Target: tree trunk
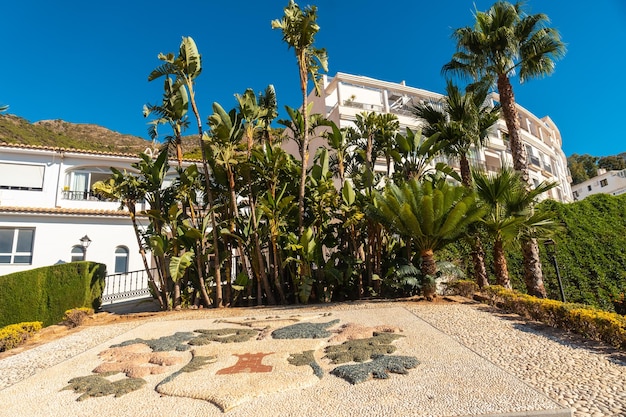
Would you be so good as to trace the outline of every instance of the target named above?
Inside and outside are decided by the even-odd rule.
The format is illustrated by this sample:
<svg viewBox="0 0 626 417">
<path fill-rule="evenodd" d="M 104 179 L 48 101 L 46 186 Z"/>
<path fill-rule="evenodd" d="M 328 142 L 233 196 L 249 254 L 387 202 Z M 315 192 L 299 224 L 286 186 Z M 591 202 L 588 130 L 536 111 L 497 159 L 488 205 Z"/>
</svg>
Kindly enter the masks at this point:
<svg viewBox="0 0 626 417">
<path fill-rule="evenodd" d="M 546 298 L 547 296 L 543 281 L 541 260 L 540 262 L 538 245 L 536 239 L 530 239 L 522 242 L 522 251 L 525 260 L 524 267 L 524 279 L 529 294 L 541 298 Z"/>
<path fill-rule="evenodd" d="M 422 294 L 428 301 L 432 301 L 436 294 L 436 286 L 434 281 L 436 274 L 436 264 L 434 256 L 434 253 L 432 249 L 428 249 L 421 251 L 421 264 L 420 268 L 422 275 Z"/>
<path fill-rule="evenodd" d="M 216 286 L 215 293 L 215 307 L 223 307 L 222 285 L 221 272 L 221 263 L 219 251 L 219 232 L 217 228 L 217 222 L 214 210 L 214 202 L 210 179 L 210 171 L 203 140 L 202 122 L 195 102 L 192 85 L 188 85 L 188 87 L 192 109 L 196 118 L 198 127 L 198 139 L 201 150 L 207 200 L 209 205 L 210 215 L 212 229 L 214 252 L 215 274 L 215 282 Z"/>
<path fill-rule="evenodd" d="M 526 150 L 520 136 L 520 128 L 513 90 L 507 75 L 503 74 L 498 76 L 498 88 L 502 110 L 509 133 L 511 151 L 515 170 L 519 172 L 528 189 L 531 187 L 528 169 Z M 543 277 L 541 263 L 539 256 L 537 240 L 533 238 L 526 241 L 522 242 L 522 251 L 524 258 L 523 266 L 524 268 L 524 277 L 528 292 L 541 298 L 546 298 L 546 292 L 543 281 Z"/>
<path fill-rule="evenodd" d="M 508 270 L 507 261 L 505 255 L 502 241 L 498 237 L 494 243 L 493 253 L 494 261 L 494 266 L 497 284 L 507 289 L 511 289 L 511 284 Z"/>
<path fill-rule="evenodd" d="M 466 187 L 471 189 L 473 184 L 469 162 L 466 155 L 464 154 L 459 156 L 460 172 L 462 181 L 462 185 Z"/>
<path fill-rule="evenodd" d="M 298 212 L 298 236 L 301 237 L 303 232 L 304 224 L 304 211 L 305 189 L 307 173 L 307 168 L 309 156 L 309 128 L 308 111 L 307 107 L 308 103 L 307 93 L 308 73 L 305 50 L 302 50 L 297 57 L 299 67 L 300 85 L 303 101 L 302 113 L 303 119 L 303 135 L 300 152 L 302 167 L 300 182 Z"/>
<path fill-rule="evenodd" d="M 164 301 L 157 284 L 154 280 L 154 277 L 148 264 L 145 250 L 141 240 L 139 229 L 136 220 L 136 210 L 133 204 L 127 203 L 131 220 L 137 241 L 139 250 L 146 273 L 148 277 L 148 283 L 153 292 L 154 297 L 156 298 L 159 303 L 161 310 L 165 310 L 167 306 Z M 164 282 L 161 282 L 162 287 Z"/>
<path fill-rule="evenodd" d="M 476 282 L 481 289 L 489 285 L 485 263 L 485 252 L 480 238 L 477 234 L 472 242 L 472 252 L 471 252 Z"/>
</svg>

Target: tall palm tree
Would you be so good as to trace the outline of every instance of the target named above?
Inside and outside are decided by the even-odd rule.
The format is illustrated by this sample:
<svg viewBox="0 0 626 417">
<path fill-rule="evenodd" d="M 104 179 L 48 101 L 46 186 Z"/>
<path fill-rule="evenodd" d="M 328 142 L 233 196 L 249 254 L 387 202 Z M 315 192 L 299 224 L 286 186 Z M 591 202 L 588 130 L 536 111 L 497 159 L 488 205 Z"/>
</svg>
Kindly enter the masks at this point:
<svg viewBox="0 0 626 417">
<path fill-rule="evenodd" d="M 299 195 L 299 208 L 298 212 L 299 226 L 299 234 L 302 234 L 303 228 L 306 175 L 309 157 L 309 125 L 307 92 L 309 76 L 313 83 L 318 96 L 321 88 L 320 83 L 321 75 L 319 70 L 328 71 L 328 59 L 326 49 L 314 47 L 315 36 L 320 28 L 317 22 L 317 8 L 313 6 L 306 6 L 303 10 L 294 1 L 290 0 L 288 5 L 284 9 L 284 16 L 280 19 L 272 20 L 271 25 L 273 29 L 281 29 L 283 36 L 283 40 L 289 47 L 294 49 L 299 71 L 300 87 L 302 96 L 303 130 L 302 142 L 300 148 L 300 155 L 302 163 L 302 168 Z"/>
<path fill-rule="evenodd" d="M 446 145 L 443 149 L 443 153 L 459 159 L 462 183 L 468 188 L 472 188 L 472 178 L 469 161 L 467 156 L 472 148 L 479 149 L 484 145 L 488 135 L 488 130 L 499 120 L 500 105 L 492 107 L 485 105 L 488 93 L 488 88 L 484 86 L 462 94 L 460 90 L 452 81 L 448 79 L 446 89 L 446 95 L 441 101 L 420 103 L 413 108 L 414 115 L 425 123 L 422 129 L 425 135 L 429 136 L 439 133 L 439 138 L 446 141 Z M 476 281 L 480 288 L 488 285 L 488 279 L 484 261 L 485 253 L 479 237 L 476 233 L 471 241 L 472 249 L 472 259 Z"/>
<path fill-rule="evenodd" d="M 551 182 L 543 182 L 531 190 L 526 189 L 525 184 L 518 173 L 504 166 L 497 175 L 489 175 L 480 171 L 474 171 L 473 176 L 478 196 L 489 210 L 483 221 L 488 232 L 493 238 L 494 244 L 493 251 L 495 275 L 497 284 L 507 288 L 511 288 L 505 252 L 506 247 L 530 235 L 547 232 L 556 225 L 550 218 L 550 214 L 534 211 L 532 207 L 539 195 L 555 187 L 558 184 Z"/>
<path fill-rule="evenodd" d="M 564 56 L 565 46 L 556 29 L 547 27 L 548 17 L 544 14 L 526 14 L 522 8 L 522 3 L 511 4 L 505 1 L 498 1 L 485 12 L 475 12 L 475 27 L 463 27 L 455 30 L 453 34 L 457 45 L 451 61 L 443 66 L 443 72 L 449 72 L 468 77 L 483 84 L 496 85 L 500 96 L 500 101 L 509 136 L 514 169 L 519 171 L 523 180 L 530 187 L 526 153 L 520 135 L 520 128 L 512 85 L 509 79 L 518 72 L 521 82 L 550 75 L 554 69 L 556 60 Z M 536 239 L 531 239 L 523 243 L 525 281 L 529 292 L 533 295 L 545 298 L 546 294 L 544 286 L 538 247 Z"/>
<path fill-rule="evenodd" d="M 174 134 L 166 137 L 166 145 L 174 147 L 179 168 L 182 167 L 183 152 L 182 147 L 182 132 L 190 125 L 187 118 L 188 106 L 188 96 L 184 85 L 180 84 L 175 86 L 174 81 L 171 77 L 167 76 L 164 83 L 164 93 L 161 105 L 154 105 L 148 104 L 144 106 L 143 112 L 144 118 L 154 114 L 158 117 L 149 123 L 148 134 L 153 141 L 158 137 L 158 126 L 161 124 L 169 124 Z"/>
<path fill-rule="evenodd" d="M 219 231 L 215 213 L 210 171 L 206 153 L 202 123 L 195 98 L 195 80 L 200 74 L 202 70 L 201 56 L 192 37 L 183 37 L 177 57 L 172 53 L 165 54 L 160 53 L 157 58 L 164 62 L 149 74 L 148 81 L 152 81 L 161 77 L 173 75 L 175 78 L 174 89 L 182 85 L 186 88 L 190 104 L 196 120 L 198 129 L 198 142 L 201 150 L 207 200 L 210 206 L 210 215 L 212 230 L 214 251 L 215 269 L 214 273 L 216 286 L 215 307 L 223 307 L 221 268 L 219 249 Z"/>
<path fill-rule="evenodd" d="M 434 184 L 428 181 L 420 183 L 416 178 L 406 182 L 395 184 L 389 184 L 382 193 L 375 191 L 374 206 L 368 213 L 383 223 L 392 232 L 408 239 L 419 253 L 421 258 L 420 268 L 423 276 L 432 279 L 436 273 L 435 252 L 459 238 L 466 230 L 468 226 L 480 220 L 484 214 L 484 209 L 477 205 L 474 193 L 465 187 L 450 185 L 444 181 L 439 181 Z M 432 297 L 434 293 L 427 291 L 424 295 L 428 298 Z M 425 285 L 430 291 L 434 291 L 431 285 Z"/>
<path fill-rule="evenodd" d="M 439 132 L 439 139 L 447 142 L 442 152 L 451 157 L 459 158 L 462 183 L 468 187 L 472 187 L 472 179 L 468 155 L 471 149 L 479 149 L 484 145 L 488 135 L 488 130 L 498 121 L 500 114 L 500 108 L 499 104 L 493 107 L 485 105 L 489 89 L 483 86 L 463 94 L 458 87 L 449 79 L 446 88 L 446 94 L 439 102 L 426 102 L 418 104 L 413 107 L 413 114 L 424 123 L 422 131 L 427 138 Z"/>
</svg>

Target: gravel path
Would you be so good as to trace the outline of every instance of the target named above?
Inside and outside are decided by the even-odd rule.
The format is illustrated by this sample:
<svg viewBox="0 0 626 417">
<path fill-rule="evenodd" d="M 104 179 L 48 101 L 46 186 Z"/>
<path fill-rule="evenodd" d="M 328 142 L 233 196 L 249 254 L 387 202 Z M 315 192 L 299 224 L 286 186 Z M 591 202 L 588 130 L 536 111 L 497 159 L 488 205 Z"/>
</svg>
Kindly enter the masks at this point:
<svg viewBox="0 0 626 417">
<path fill-rule="evenodd" d="M 624 354 L 546 327 L 524 321 L 513 315 L 506 315 L 489 307 L 475 304 L 421 304 L 407 302 L 403 303 L 352 303 L 330 306 L 315 306 L 301 310 L 309 313 L 319 311 L 364 310 L 389 307 L 404 307 L 433 327 L 442 332 L 485 359 L 563 406 L 573 408 L 573 417 L 626 416 L 626 358 Z M 173 315 L 159 316 L 142 320 L 101 326 L 88 327 L 81 331 L 10 357 L 0 360 L 0 391 L 15 384 L 44 369 L 56 365 L 150 321 L 204 319 L 227 314 L 240 316 L 264 314 L 271 310 L 237 309 L 233 310 L 219 310 L 191 311 Z"/>
<path fill-rule="evenodd" d="M 457 304 L 428 306 L 421 304 L 407 307 L 421 318 L 466 346 L 564 406 L 572 408 L 574 417 L 626 416 L 626 355 L 605 347 L 551 328 L 522 320 L 517 315 L 506 315 L 490 307 L 477 305 L 471 306 Z"/>
</svg>

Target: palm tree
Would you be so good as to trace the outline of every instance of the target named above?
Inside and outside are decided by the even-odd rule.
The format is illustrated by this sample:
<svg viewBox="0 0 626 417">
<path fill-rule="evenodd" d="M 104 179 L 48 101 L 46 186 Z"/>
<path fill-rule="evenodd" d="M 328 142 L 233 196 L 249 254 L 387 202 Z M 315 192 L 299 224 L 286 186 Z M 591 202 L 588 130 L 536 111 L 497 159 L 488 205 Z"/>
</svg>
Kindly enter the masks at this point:
<svg viewBox="0 0 626 417">
<path fill-rule="evenodd" d="M 144 106 L 143 113 L 144 117 L 154 114 L 158 117 L 150 122 L 148 132 L 151 139 L 154 140 L 158 137 L 158 125 L 166 123 L 170 125 L 175 135 L 166 137 L 167 146 L 173 146 L 175 151 L 178 163 L 178 168 L 182 167 L 183 152 L 182 147 L 182 132 L 190 125 L 186 115 L 188 111 L 188 96 L 185 87 L 181 84 L 175 86 L 172 77 L 166 76 L 164 84 L 164 92 L 161 106 L 148 104 Z"/>
<path fill-rule="evenodd" d="M 149 82 L 164 76 L 175 76 L 174 90 L 182 85 L 186 88 L 190 104 L 196 120 L 198 129 L 198 142 L 201 149 L 207 199 L 210 207 L 210 215 L 212 230 L 214 251 L 216 292 L 215 307 L 223 307 L 222 291 L 221 268 L 219 249 L 219 232 L 215 213 L 210 172 L 205 150 L 202 123 L 196 103 L 194 86 L 195 80 L 202 70 L 201 57 L 194 40 L 190 37 L 183 37 L 177 57 L 172 53 L 165 54 L 161 53 L 157 57 L 164 63 L 152 71 L 147 78 Z"/>
<path fill-rule="evenodd" d="M 145 249 L 147 245 L 144 241 L 143 235 L 137 222 L 137 213 L 136 208 L 138 203 L 146 197 L 140 179 L 129 173 L 120 171 L 115 168 L 111 167 L 112 175 L 108 180 L 95 182 L 92 187 L 95 193 L 105 198 L 120 201 L 121 205 L 128 209 L 129 214 L 145 270 L 148 277 L 148 282 L 154 296 L 159 303 L 161 309 L 164 310 L 168 307 L 163 295 L 168 295 L 165 291 L 166 287 L 166 283 L 163 279 L 157 284 L 154 279 L 154 276 L 148 263 L 146 251 Z"/>
<path fill-rule="evenodd" d="M 283 36 L 283 40 L 289 47 L 294 49 L 299 70 L 300 86 L 302 97 L 302 109 L 304 126 L 302 130 L 303 134 L 300 150 L 300 155 L 302 163 L 302 168 L 299 195 L 299 209 L 298 214 L 300 235 L 303 231 L 306 174 L 309 157 L 309 125 L 307 92 L 309 76 L 313 82 L 317 95 L 321 90 L 320 81 L 321 75 L 319 70 L 328 71 L 328 60 L 326 50 L 314 47 L 315 36 L 320 28 L 317 22 L 317 8 L 313 6 L 306 6 L 303 11 L 294 1 L 290 0 L 288 5 L 284 9 L 284 15 L 281 20 L 276 19 L 271 22 L 272 29 L 281 29 Z"/>
<path fill-rule="evenodd" d="M 423 130 L 425 135 L 430 136 L 438 133 L 440 139 L 446 141 L 446 145 L 443 149 L 443 153 L 449 156 L 459 158 L 462 183 L 468 188 L 472 188 L 472 178 L 469 161 L 467 156 L 471 149 L 478 149 L 482 147 L 487 139 L 488 131 L 499 119 L 500 105 L 492 107 L 485 105 L 488 93 L 488 89 L 484 86 L 462 94 L 460 90 L 452 81 L 448 79 L 446 89 L 446 96 L 438 102 L 432 102 L 420 103 L 413 108 L 414 115 L 425 123 Z M 489 285 L 484 260 L 484 250 L 478 234 L 471 239 L 472 251 L 472 259 L 476 281 L 480 288 Z"/>
<path fill-rule="evenodd" d="M 468 226 L 480 220 L 484 214 L 484 210 L 477 205 L 474 193 L 465 187 L 450 185 L 444 181 L 438 181 L 434 183 L 427 181 L 420 183 L 416 178 L 399 184 L 389 184 L 382 193 L 375 191 L 374 206 L 369 211 L 370 215 L 379 220 L 393 233 L 398 234 L 412 244 L 419 253 L 421 258 L 420 269 L 423 277 L 431 281 L 422 283 L 426 290 L 424 294 L 430 300 L 434 294 L 432 280 L 436 273 L 435 252 L 462 236 Z"/>
<path fill-rule="evenodd" d="M 497 284 L 510 289 L 511 285 L 505 254 L 505 248 L 522 239 L 531 236 L 535 237 L 539 233 L 545 233 L 555 226 L 550 219 L 550 214 L 537 212 L 532 207 L 539 195 L 555 187 L 557 183 L 543 182 L 531 190 L 526 189 L 520 175 L 509 168 L 504 167 L 497 175 L 489 175 L 480 171 L 474 171 L 473 176 L 478 196 L 489 210 L 483 221 L 488 233 L 493 237 L 494 243 L 493 251 L 495 275 Z"/>
<path fill-rule="evenodd" d="M 470 78 L 480 83 L 490 85 L 496 84 L 509 136 L 514 169 L 520 172 L 521 178 L 530 187 L 526 153 L 520 135 L 520 128 L 515 99 L 510 79 L 518 71 L 521 82 L 550 75 L 554 69 L 556 60 L 564 56 L 565 47 L 557 30 L 546 26 L 549 21 L 545 14 L 527 15 L 522 9 L 522 3 L 511 4 L 504 1 L 498 1 L 486 12 L 475 12 L 475 27 L 464 27 L 455 30 L 453 34 L 457 44 L 451 61 L 443 66 L 443 72 L 450 72 Z M 538 246 L 535 238 L 523 243 L 525 281 L 529 292 L 533 295 L 545 298 L 546 294 L 543 282 Z"/>
</svg>

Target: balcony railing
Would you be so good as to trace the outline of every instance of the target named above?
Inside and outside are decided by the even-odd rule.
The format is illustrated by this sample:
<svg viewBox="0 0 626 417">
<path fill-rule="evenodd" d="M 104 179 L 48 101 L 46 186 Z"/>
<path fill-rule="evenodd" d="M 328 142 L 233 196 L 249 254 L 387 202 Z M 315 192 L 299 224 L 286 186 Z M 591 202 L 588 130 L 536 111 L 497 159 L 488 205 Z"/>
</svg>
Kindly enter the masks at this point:
<svg viewBox="0 0 626 417">
<path fill-rule="evenodd" d="M 102 201 L 103 199 L 98 196 L 91 191 L 75 191 L 63 190 L 63 199 L 67 200 L 90 201 Z"/>
<path fill-rule="evenodd" d="M 148 273 L 144 270 L 140 270 L 130 272 L 111 275 L 106 276 L 105 281 L 105 287 L 102 296 L 102 304 L 111 304 L 119 302 L 150 297 L 151 294 L 148 283 Z M 156 269 L 152 269 L 151 273 L 156 275 Z"/>
</svg>

